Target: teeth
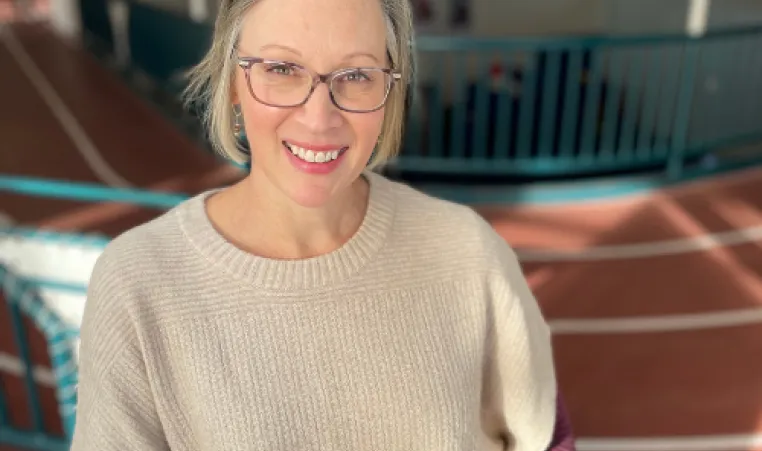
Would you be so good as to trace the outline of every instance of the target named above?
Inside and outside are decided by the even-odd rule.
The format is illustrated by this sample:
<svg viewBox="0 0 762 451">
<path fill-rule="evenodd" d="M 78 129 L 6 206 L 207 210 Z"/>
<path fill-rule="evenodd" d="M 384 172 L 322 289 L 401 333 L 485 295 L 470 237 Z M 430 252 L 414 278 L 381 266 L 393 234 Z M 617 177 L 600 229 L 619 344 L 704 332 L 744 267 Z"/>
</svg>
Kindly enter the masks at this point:
<svg viewBox="0 0 762 451">
<path fill-rule="evenodd" d="M 338 150 L 319 152 L 302 148 L 298 146 L 286 143 L 287 148 L 296 156 L 305 161 L 321 163 L 329 162 L 338 158 L 340 151 Z"/>
</svg>

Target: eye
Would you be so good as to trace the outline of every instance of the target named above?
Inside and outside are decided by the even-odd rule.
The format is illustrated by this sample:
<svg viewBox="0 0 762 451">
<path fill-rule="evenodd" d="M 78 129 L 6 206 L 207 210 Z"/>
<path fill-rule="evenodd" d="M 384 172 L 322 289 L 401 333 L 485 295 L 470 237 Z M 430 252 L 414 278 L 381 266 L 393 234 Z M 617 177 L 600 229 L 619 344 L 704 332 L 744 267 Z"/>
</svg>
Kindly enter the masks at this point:
<svg viewBox="0 0 762 451">
<path fill-rule="evenodd" d="M 371 77 L 368 74 L 361 70 L 354 70 L 343 75 L 342 77 L 344 81 L 355 82 L 359 82 L 370 81 Z"/>
<path fill-rule="evenodd" d="M 279 63 L 275 63 L 267 66 L 267 73 L 272 73 L 278 75 L 292 75 L 294 70 L 290 65 L 286 64 Z"/>
</svg>

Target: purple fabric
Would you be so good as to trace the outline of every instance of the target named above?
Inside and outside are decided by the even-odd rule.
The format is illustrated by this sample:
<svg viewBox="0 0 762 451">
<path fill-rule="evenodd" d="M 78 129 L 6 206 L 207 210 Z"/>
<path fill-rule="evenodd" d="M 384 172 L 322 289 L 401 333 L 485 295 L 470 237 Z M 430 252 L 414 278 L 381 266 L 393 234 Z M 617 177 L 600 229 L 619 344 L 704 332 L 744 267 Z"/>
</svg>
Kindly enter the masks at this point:
<svg viewBox="0 0 762 451">
<path fill-rule="evenodd" d="M 560 391 L 557 396 L 556 421 L 552 441 L 548 451 L 576 451 L 575 441 L 571 424 L 566 407 L 563 401 Z"/>
</svg>

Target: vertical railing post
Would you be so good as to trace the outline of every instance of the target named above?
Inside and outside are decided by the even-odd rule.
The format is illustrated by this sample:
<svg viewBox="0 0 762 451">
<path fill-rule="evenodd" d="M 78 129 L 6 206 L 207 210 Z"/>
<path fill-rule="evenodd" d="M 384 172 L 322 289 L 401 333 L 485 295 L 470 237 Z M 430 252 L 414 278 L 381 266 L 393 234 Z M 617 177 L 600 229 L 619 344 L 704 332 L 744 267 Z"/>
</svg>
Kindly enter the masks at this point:
<svg viewBox="0 0 762 451">
<path fill-rule="evenodd" d="M 10 412 L 4 389 L 0 383 L 0 430 L 10 425 Z M 10 301 L 7 296 L 3 296 L 2 293 L 4 293 L 2 289 L 5 283 L 5 278 L 7 277 L 7 273 L 2 265 L 0 265 L 0 303 L 3 303 L 3 298 L 8 305 Z"/>
<path fill-rule="evenodd" d="M 0 429 L 8 426 L 10 422 L 10 412 L 6 395 L 1 385 L 0 386 Z M 0 264 L 0 304 L 4 300 L 6 304 L 10 304 L 11 301 L 3 288 L 6 284 L 8 275 L 7 271 L 4 266 Z"/>
<path fill-rule="evenodd" d="M 44 431 L 44 426 L 42 408 L 34 376 L 34 367 L 26 337 L 20 305 L 26 295 L 31 295 L 27 292 L 28 286 L 21 279 L 10 277 L 10 279 L 6 273 L 6 277 L 3 281 L 3 287 L 6 291 L 6 298 L 9 311 L 14 340 L 21 360 L 24 368 L 24 383 L 31 411 L 33 428 L 35 432 L 40 433 Z"/>
<path fill-rule="evenodd" d="M 0 387 L 0 430 L 4 427 L 8 426 L 9 422 L 9 412 L 8 405 L 7 401 L 5 397 L 5 393 L 1 389 L 3 387 Z"/>
<path fill-rule="evenodd" d="M 673 124 L 672 137 L 667 163 L 667 177 L 672 180 L 678 179 L 683 174 L 684 156 L 686 149 L 694 95 L 694 89 L 699 57 L 700 43 L 699 39 L 691 38 L 684 45 L 682 70 L 681 72 L 675 119 Z"/>
<path fill-rule="evenodd" d="M 78 365 L 70 344 L 79 333 L 74 330 L 67 330 L 57 321 L 56 323 L 45 327 L 47 336 L 52 367 L 56 382 L 59 411 L 65 433 L 68 439 L 72 439 L 76 415 L 78 371 Z"/>
</svg>

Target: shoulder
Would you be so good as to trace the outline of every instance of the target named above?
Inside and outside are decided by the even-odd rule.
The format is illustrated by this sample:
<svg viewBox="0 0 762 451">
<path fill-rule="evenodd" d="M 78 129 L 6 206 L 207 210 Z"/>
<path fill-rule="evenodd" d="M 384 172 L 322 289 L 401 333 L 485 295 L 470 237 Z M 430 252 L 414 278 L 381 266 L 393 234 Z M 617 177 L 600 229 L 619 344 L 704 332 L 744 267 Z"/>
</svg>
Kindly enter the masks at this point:
<svg viewBox="0 0 762 451">
<path fill-rule="evenodd" d="M 395 201 L 395 208 L 397 219 L 403 220 L 405 224 L 421 223 L 429 227 L 441 224 L 443 219 L 447 219 L 450 225 L 457 227 L 461 226 L 472 231 L 475 223 L 481 221 L 481 217 L 469 206 L 434 196 L 408 183 L 387 178 L 379 175 L 375 175 L 385 186 L 387 190 L 393 192 Z"/>
<path fill-rule="evenodd" d="M 543 337 L 548 337 L 548 330 L 537 302 L 525 276 L 517 253 L 507 240 L 496 231 L 492 224 L 471 207 L 435 197 L 402 183 L 390 182 L 397 193 L 397 212 L 393 237 L 394 245 L 389 247 L 388 257 L 400 266 L 405 273 L 416 275 L 415 280 L 424 279 L 438 284 L 458 280 L 476 281 L 484 291 L 486 301 L 494 305 L 494 309 L 519 315 L 515 320 L 541 331 Z"/>
<path fill-rule="evenodd" d="M 178 210 L 185 206 L 180 204 L 149 221 L 125 231 L 109 241 L 98 258 L 91 277 L 91 284 L 99 284 L 104 278 L 115 277 L 128 281 L 133 277 L 144 273 L 153 266 L 160 264 L 161 257 L 167 250 L 177 244 L 177 240 L 182 234 L 177 217 Z"/>
<path fill-rule="evenodd" d="M 104 315 L 114 315 L 118 314 L 132 316 L 140 307 L 139 303 L 149 299 L 157 286 L 162 284 L 163 275 L 169 268 L 181 266 L 177 260 L 188 254 L 189 242 L 185 240 L 178 216 L 195 198 L 191 198 L 160 214 L 151 220 L 128 230 L 115 237 L 106 245 L 96 261 L 89 279 L 86 308 L 91 313 L 99 312 Z"/>
<path fill-rule="evenodd" d="M 395 193 L 396 210 L 394 239 L 404 248 L 412 252 L 416 251 L 436 256 L 440 260 L 446 255 L 445 261 L 449 261 L 461 268 L 488 272 L 492 271 L 519 270 L 517 255 L 506 239 L 500 235 L 488 221 L 472 207 L 434 196 L 403 182 L 388 180 L 386 182 Z"/>
</svg>

